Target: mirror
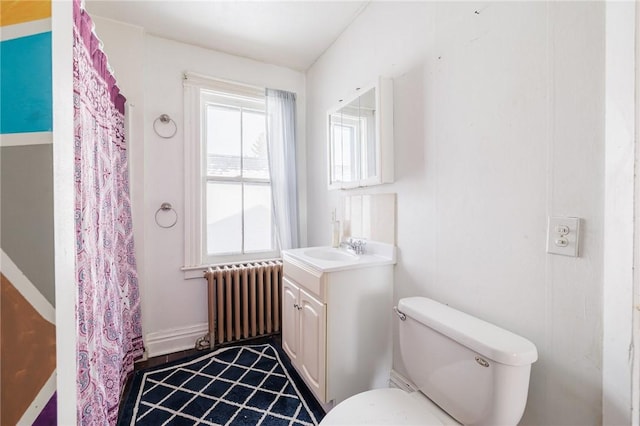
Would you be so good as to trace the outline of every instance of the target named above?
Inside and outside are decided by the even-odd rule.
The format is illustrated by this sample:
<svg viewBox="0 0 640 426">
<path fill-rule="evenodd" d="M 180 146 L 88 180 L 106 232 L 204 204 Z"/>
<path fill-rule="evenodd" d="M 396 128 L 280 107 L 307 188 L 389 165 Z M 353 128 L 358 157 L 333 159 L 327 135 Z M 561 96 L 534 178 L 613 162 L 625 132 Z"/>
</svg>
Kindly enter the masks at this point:
<svg viewBox="0 0 640 426">
<path fill-rule="evenodd" d="M 393 150 L 388 148 L 392 141 L 392 125 L 382 123 L 392 123 L 392 110 L 389 103 L 390 80 L 381 80 L 380 84 L 357 90 L 354 95 L 340 102 L 337 107 L 328 112 L 329 189 L 345 189 L 380 184 L 392 181 Z M 381 130 L 385 131 L 384 135 Z"/>
</svg>

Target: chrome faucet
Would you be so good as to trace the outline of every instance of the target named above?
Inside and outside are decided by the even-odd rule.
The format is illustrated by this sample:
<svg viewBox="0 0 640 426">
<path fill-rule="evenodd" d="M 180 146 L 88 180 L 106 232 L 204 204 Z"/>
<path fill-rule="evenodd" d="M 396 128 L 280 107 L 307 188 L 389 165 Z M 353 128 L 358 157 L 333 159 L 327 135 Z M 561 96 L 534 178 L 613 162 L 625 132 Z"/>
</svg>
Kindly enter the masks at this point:
<svg viewBox="0 0 640 426">
<path fill-rule="evenodd" d="M 366 241 L 356 239 L 352 238 L 347 239 L 349 240 L 340 243 L 340 248 L 345 248 L 349 251 L 355 254 L 360 255 L 364 254 L 365 252 Z"/>
</svg>

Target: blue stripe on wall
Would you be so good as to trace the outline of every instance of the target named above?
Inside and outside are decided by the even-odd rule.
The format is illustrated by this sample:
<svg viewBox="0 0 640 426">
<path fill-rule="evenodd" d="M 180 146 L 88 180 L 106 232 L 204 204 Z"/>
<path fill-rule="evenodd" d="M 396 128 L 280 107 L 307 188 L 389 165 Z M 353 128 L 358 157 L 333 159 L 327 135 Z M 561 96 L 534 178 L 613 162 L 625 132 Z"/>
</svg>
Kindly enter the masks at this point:
<svg viewBox="0 0 640 426">
<path fill-rule="evenodd" d="M 52 97 L 51 32 L 43 33 L 0 42 L 0 134 L 52 131 Z"/>
</svg>

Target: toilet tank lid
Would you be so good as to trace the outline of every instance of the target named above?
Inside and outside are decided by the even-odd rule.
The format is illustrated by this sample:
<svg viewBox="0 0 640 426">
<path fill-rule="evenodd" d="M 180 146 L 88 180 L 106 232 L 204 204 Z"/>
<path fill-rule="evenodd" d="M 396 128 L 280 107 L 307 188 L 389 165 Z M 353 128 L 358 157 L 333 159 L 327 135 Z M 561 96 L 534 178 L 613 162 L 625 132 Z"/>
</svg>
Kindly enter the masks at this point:
<svg viewBox="0 0 640 426">
<path fill-rule="evenodd" d="M 489 359 L 506 365 L 519 366 L 531 364 L 537 360 L 538 356 L 536 346 L 530 341 L 525 338 L 495 325 L 462 312 L 448 306 L 425 297 L 411 297 L 401 299 L 398 304 L 398 310 L 417 321 L 443 334 Z"/>
</svg>

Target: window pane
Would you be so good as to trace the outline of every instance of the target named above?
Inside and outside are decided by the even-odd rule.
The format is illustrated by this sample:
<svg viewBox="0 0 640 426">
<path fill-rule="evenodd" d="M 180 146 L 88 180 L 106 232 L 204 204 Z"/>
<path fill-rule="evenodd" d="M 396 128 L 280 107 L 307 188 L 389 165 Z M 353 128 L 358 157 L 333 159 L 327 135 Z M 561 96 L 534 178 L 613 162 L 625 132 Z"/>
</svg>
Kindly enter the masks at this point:
<svg viewBox="0 0 640 426">
<path fill-rule="evenodd" d="M 207 175 L 211 176 L 232 177 L 240 175 L 240 162 L 241 150 L 240 140 L 241 134 L 241 113 L 239 108 L 231 108 L 213 105 L 207 105 L 206 110 L 207 167 Z"/>
<path fill-rule="evenodd" d="M 264 114 L 258 112 L 246 111 L 243 114 L 243 176 L 247 178 L 252 178 L 269 179 L 269 174 L 266 139 L 265 118 Z"/>
<path fill-rule="evenodd" d="M 362 164 L 361 177 L 365 179 L 376 175 L 376 151 L 375 128 L 375 112 L 367 111 L 361 119 L 362 145 L 363 152 L 361 162 Z"/>
<path fill-rule="evenodd" d="M 244 194 L 245 202 L 245 252 L 266 251 L 270 251 L 274 249 L 272 224 L 271 203 L 271 189 L 269 185 L 251 184 L 245 184 Z"/>
<path fill-rule="evenodd" d="M 343 125 L 341 128 L 342 149 L 339 155 L 338 160 L 342 170 L 342 177 L 345 182 L 349 182 L 355 179 L 352 168 L 353 150 L 355 143 L 356 136 L 354 126 Z"/>
<path fill-rule="evenodd" d="M 242 249 L 242 189 L 241 184 L 235 183 L 219 183 L 207 182 L 206 212 L 207 254 L 212 255 L 234 253 L 240 253 Z"/>
<path fill-rule="evenodd" d="M 331 175 L 331 182 L 340 182 L 344 181 L 342 171 L 342 133 L 341 116 L 338 114 L 332 114 L 330 119 L 331 143 L 330 152 L 332 157 L 330 163 L 332 167 L 330 171 Z"/>
</svg>

